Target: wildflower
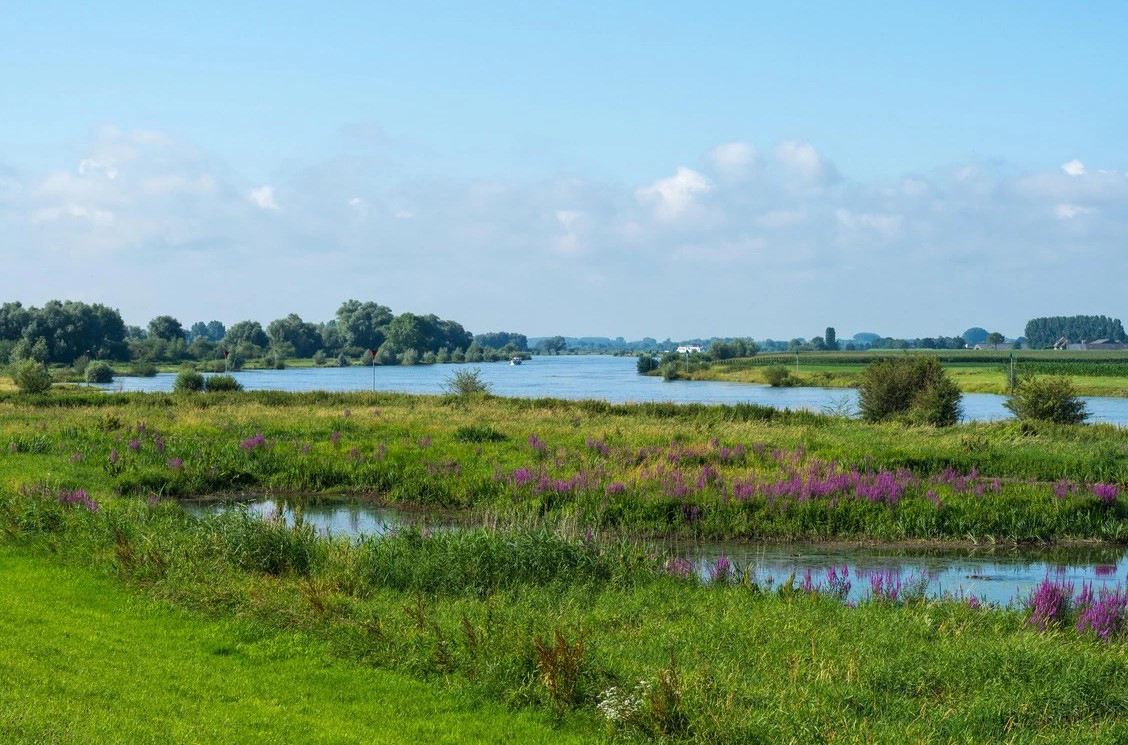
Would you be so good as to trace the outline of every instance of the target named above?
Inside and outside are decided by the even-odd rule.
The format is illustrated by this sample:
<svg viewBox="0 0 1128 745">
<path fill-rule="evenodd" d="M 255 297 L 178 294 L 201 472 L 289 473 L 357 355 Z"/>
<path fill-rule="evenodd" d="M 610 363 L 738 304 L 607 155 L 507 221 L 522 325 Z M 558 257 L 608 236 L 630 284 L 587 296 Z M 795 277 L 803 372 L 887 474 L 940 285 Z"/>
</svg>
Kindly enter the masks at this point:
<svg viewBox="0 0 1128 745">
<path fill-rule="evenodd" d="M 141 445 L 141 441 L 138 439 L 131 439 L 128 444 L 129 451 L 136 453 L 140 451 Z"/>
<path fill-rule="evenodd" d="M 1031 616 L 1027 619 L 1026 626 L 1036 626 L 1039 630 L 1044 631 L 1049 627 L 1063 624 L 1071 611 L 1074 587 L 1073 583 L 1047 577 L 1026 599 L 1025 604 Z"/>
<path fill-rule="evenodd" d="M 153 444 L 157 451 L 163 453 L 166 446 L 164 440 L 159 434 L 154 436 Z"/>
<path fill-rule="evenodd" d="M 82 488 L 77 490 L 62 490 L 58 492 L 57 498 L 59 503 L 66 507 L 81 507 L 91 512 L 96 512 L 99 508 L 98 503 L 91 498 Z"/>
<path fill-rule="evenodd" d="M 529 434 L 527 441 L 529 445 L 539 456 L 547 453 L 547 445 L 534 434 Z"/>
<path fill-rule="evenodd" d="M 667 561 L 666 566 L 666 571 L 670 574 L 681 579 L 687 579 L 693 572 L 693 566 L 691 562 L 684 558 L 676 557 Z"/>
<path fill-rule="evenodd" d="M 243 440 L 240 444 L 241 449 L 248 452 L 255 450 L 266 445 L 266 439 L 264 435 L 259 433 L 252 437 Z"/>
<path fill-rule="evenodd" d="M 108 461 L 111 466 L 119 463 L 120 457 L 117 449 L 113 448 L 110 453 L 108 457 Z"/>
<path fill-rule="evenodd" d="M 710 582 L 725 582 L 729 579 L 732 572 L 732 566 L 730 560 L 722 553 L 717 558 L 709 569 L 708 573 Z"/>
<path fill-rule="evenodd" d="M 346 408 L 343 412 L 343 416 L 346 417 L 350 417 L 351 415 L 351 410 Z"/>
<path fill-rule="evenodd" d="M 429 436 L 424 436 L 418 440 L 418 446 L 420 449 L 424 449 L 428 447 L 432 444 L 432 438 Z"/>
<path fill-rule="evenodd" d="M 1118 485 L 1099 483 L 1092 486 L 1092 492 L 1102 504 L 1111 505 L 1116 503 L 1119 493 Z"/>
<path fill-rule="evenodd" d="M 178 457 L 174 457 L 167 460 L 167 466 L 170 470 L 177 471 L 181 471 L 183 468 L 183 462 L 182 458 Z"/>
<path fill-rule="evenodd" d="M 339 431 L 335 430 L 331 432 L 329 439 L 332 445 L 337 446 L 339 443 L 341 438 L 341 434 Z"/>
<path fill-rule="evenodd" d="M 83 461 L 83 455 L 79 452 L 75 452 L 70 458 L 70 463 L 77 463 Z"/>
</svg>

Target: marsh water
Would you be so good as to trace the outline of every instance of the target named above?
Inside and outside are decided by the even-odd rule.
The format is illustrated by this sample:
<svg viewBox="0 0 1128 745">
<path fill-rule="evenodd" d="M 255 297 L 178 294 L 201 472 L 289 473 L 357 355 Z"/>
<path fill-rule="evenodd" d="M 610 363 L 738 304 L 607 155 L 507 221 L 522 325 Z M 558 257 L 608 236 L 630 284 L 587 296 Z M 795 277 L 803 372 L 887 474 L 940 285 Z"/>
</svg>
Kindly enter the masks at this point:
<svg viewBox="0 0 1128 745">
<path fill-rule="evenodd" d="M 828 569 L 848 567 L 852 588 L 849 596 L 862 599 L 870 587 L 870 577 L 880 574 L 893 575 L 907 585 L 919 579 L 932 597 L 949 594 L 1003 604 L 1024 596 L 1047 576 L 1073 581 L 1078 588 L 1087 581 L 1095 587 L 1124 581 L 1128 572 L 1128 548 L 1103 546 L 1028 548 L 981 547 L 957 549 L 912 549 L 836 544 L 677 540 L 651 542 L 666 555 L 685 558 L 699 575 L 706 578 L 723 555 L 742 573 L 747 566 L 760 583 L 778 585 L 794 578 L 798 585 L 809 571 L 815 583 L 825 582 Z M 398 528 L 414 525 L 433 531 L 456 530 L 465 527 L 457 515 L 376 506 L 356 499 L 327 500 L 307 499 L 298 500 L 252 497 L 240 500 L 188 501 L 181 503 L 191 514 L 202 515 L 221 510 L 244 509 L 262 517 L 280 518 L 293 525 L 296 516 L 295 505 L 300 504 L 301 519 L 321 533 L 344 537 L 379 536 Z"/>
<path fill-rule="evenodd" d="M 680 403 L 754 403 L 773 407 L 847 413 L 856 409 L 856 390 L 812 387 L 775 388 L 759 384 L 713 381 L 665 381 L 660 377 L 637 375 L 635 358 L 604 355 L 565 356 L 538 356 L 516 367 L 503 362 L 472 365 L 367 366 L 298 368 L 242 371 L 233 374 L 246 390 L 315 391 L 383 391 L 438 395 L 455 370 L 477 367 L 496 395 L 516 397 L 554 397 L 572 399 L 601 399 L 614 402 L 670 401 Z M 963 395 L 964 418 L 972 421 L 1009 418 L 1010 412 L 1003 407 L 1006 397 L 992 394 L 970 393 Z M 163 373 L 153 377 L 118 377 L 111 383 L 97 386 L 108 391 L 132 391 L 171 392 L 175 373 Z M 1128 425 L 1128 398 L 1086 397 L 1092 421 Z"/>
</svg>

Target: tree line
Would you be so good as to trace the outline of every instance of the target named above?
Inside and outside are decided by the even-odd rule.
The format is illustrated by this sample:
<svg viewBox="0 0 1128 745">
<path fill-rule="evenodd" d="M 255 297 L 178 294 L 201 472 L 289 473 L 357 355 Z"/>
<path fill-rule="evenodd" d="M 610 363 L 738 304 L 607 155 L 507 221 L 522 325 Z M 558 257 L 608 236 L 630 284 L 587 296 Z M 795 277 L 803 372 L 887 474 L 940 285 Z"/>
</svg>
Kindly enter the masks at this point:
<svg viewBox="0 0 1128 745">
<path fill-rule="evenodd" d="M 406 312 L 396 315 L 385 305 L 355 300 L 343 302 L 332 319 L 317 324 L 292 313 L 263 325 L 257 320 L 244 320 L 227 327 L 219 321 L 198 321 L 186 328 L 177 318 L 165 314 L 154 318 L 144 328 L 125 324 L 118 310 L 99 304 L 52 300 L 39 307 L 24 307 L 19 301 L 0 304 L 0 364 L 26 359 L 69 365 L 93 359 L 123 362 L 171 363 L 225 359 L 224 367 L 238 367 L 244 359 L 267 358 L 280 365 L 287 358 L 312 358 L 319 363 L 332 359 L 340 365 L 373 356 L 378 364 L 462 361 L 485 361 L 528 351 L 526 335 L 510 332 L 491 332 L 475 336 L 456 321 Z"/>
<path fill-rule="evenodd" d="M 1116 342 L 1128 341 L 1120 319 L 1099 315 L 1065 316 L 1041 317 L 1032 319 L 1026 324 L 1025 334 L 1032 348 L 1050 348 L 1063 337 L 1074 343 L 1104 339 Z"/>
</svg>

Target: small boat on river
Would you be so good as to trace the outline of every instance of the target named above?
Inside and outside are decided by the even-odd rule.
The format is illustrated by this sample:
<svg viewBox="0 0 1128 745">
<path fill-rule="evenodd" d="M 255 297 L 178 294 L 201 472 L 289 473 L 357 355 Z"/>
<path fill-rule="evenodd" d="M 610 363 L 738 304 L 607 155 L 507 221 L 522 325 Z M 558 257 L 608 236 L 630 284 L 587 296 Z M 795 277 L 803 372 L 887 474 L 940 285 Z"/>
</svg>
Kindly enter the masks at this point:
<svg viewBox="0 0 1128 745">
<path fill-rule="evenodd" d="M 521 365 L 523 361 L 521 357 L 517 356 L 513 356 L 511 359 L 509 364 L 512 366 Z"/>
</svg>

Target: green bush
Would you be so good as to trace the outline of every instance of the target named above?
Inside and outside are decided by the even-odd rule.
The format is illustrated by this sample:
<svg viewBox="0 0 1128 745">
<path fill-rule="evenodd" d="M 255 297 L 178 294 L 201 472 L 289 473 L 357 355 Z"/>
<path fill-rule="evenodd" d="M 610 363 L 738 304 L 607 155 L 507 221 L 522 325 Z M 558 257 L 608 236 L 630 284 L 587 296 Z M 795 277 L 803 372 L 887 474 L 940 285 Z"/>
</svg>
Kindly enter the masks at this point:
<svg viewBox="0 0 1128 745">
<path fill-rule="evenodd" d="M 204 382 L 204 387 L 207 392 L 223 392 L 242 391 L 243 387 L 233 376 L 225 374 L 209 375 Z"/>
<path fill-rule="evenodd" d="M 349 359 L 344 353 L 339 354 L 336 360 L 336 365 L 339 367 L 348 367 L 351 363 Z"/>
<path fill-rule="evenodd" d="M 763 374 L 766 381 L 771 387 L 786 387 L 795 385 L 796 379 L 792 378 L 788 369 L 781 365 L 775 365 L 765 368 Z"/>
<path fill-rule="evenodd" d="M 1036 420 L 1067 424 L 1081 424 L 1088 418 L 1089 414 L 1084 402 L 1077 397 L 1076 390 L 1069 378 L 1056 376 L 1043 378 L 1029 378 L 1020 383 L 1012 396 L 1004 405 L 1021 420 Z"/>
<path fill-rule="evenodd" d="M 917 423 L 944 426 L 955 424 L 961 416 L 961 395 L 957 387 L 948 377 L 936 357 L 892 357 L 871 362 L 863 372 L 859 388 L 859 408 L 863 419 L 873 422 L 899 418 Z"/>
<path fill-rule="evenodd" d="M 459 370 L 445 380 L 444 389 L 449 393 L 454 395 L 465 396 L 476 394 L 488 394 L 492 391 L 490 385 L 481 378 L 481 370 L 477 368 L 466 370 Z"/>
<path fill-rule="evenodd" d="M 317 366 L 322 366 L 326 364 L 326 356 L 325 351 L 319 350 L 313 355 L 312 362 Z"/>
<path fill-rule="evenodd" d="M 188 393 L 199 392 L 204 389 L 204 376 L 200 373 L 193 370 L 183 370 L 177 374 L 173 387 L 174 392 L 181 393 Z"/>
<path fill-rule="evenodd" d="M 153 377 L 157 375 L 158 369 L 153 363 L 143 360 L 138 360 L 131 363 L 130 371 L 132 375 L 144 377 Z"/>
<path fill-rule="evenodd" d="M 638 374 L 645 374 L 658 368 L 659 364 L 658 360 L 653 356 L 649 354 L 640 354 L 637 360 L 636 367 Z"/>
<path fill-rule="evenodd" d="M 43 363 L 31 358 L 25 358 L 12 365 L 10 369 L 10 374 L 15 384 L 21 393 L 33 394 L 44 393 L 50 389 L 52 382 L 52 377 Z"/>
<path fill-rule="evenodd" d="M 91 383 L 110 383 L 113 379 L 114 371 L 111 365 L 104 361 L 95 361 L 86 365 L 84 375 L 86 382 Z"/>
</svg>

